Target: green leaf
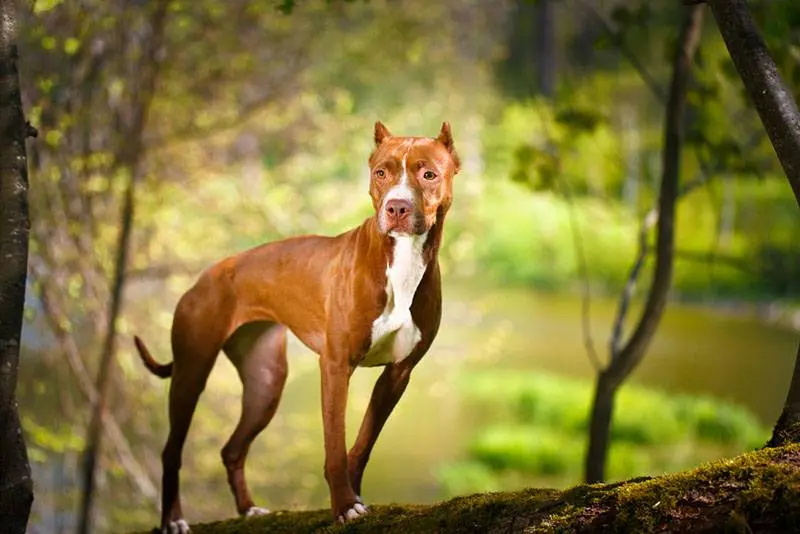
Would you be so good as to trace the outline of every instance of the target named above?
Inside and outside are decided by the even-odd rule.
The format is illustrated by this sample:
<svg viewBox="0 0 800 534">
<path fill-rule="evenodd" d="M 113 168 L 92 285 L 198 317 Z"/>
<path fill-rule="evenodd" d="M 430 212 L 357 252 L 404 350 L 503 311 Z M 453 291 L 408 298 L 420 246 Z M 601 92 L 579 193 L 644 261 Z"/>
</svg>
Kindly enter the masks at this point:
<svg viewBox="0 0 800 534">
<path fill-rule="evenodd" d="M 606 34 L 602 34 L 594 40 L 594 50 L 599 51 L 606 50 L 612 48 L 613 44 L 612 40 L 610 36 Z"/>
<path fill-rule="evenodd" d="M 56 46 L 56 39 L 52 36 L 46 36 L 42 38 L 41 42 L 43 49 L 48 50 L 54 50 Z"/>
<path fill-rule="evenodd" d="M 286 15 L 290 15 L 297 3 L 293 0 L 283 0 L 277 7 L 278 11 Z"/>
<path fill-rule="evenodd" d="M 33 10 L 34 14 L 39 14 L 44 13 L 53 9 L 62 3 L 63 0 L 35 0 L 33 4 Z"/>
<path fill-rule="evenodd" d="M 73 37 L 71 37 L 65 40 L 64 47 L 64 51 L 69 55 L 73 55 L 79 50 L 80 46 L 80 41 Z"/>
<path fill-rule="evenodd" d="M 63 135 L 61 131 L 54 129 L 55 130 L 50 130 L 46 133 L 45 138 L 45 142 L 49 145 L 54 147 L 59 145 L 63 137 Z"/>
</svg>

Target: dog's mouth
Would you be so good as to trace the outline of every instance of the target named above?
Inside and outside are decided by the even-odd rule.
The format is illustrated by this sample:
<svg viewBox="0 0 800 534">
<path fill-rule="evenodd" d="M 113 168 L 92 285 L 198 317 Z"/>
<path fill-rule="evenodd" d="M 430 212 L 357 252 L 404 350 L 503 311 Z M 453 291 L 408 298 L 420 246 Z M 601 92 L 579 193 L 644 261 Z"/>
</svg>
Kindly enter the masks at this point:
<svg viewBox="0 0 800 534">
<path fill-rule="evenodd" d="M 425 234 L 429 229 L 424 217 L 422 214 L 414 214 L 399 221 L 386 217 L 379 217 L 379 225 L 380 231 L 384 234 L 396 234 L 413 236 Z"/>
</svg>

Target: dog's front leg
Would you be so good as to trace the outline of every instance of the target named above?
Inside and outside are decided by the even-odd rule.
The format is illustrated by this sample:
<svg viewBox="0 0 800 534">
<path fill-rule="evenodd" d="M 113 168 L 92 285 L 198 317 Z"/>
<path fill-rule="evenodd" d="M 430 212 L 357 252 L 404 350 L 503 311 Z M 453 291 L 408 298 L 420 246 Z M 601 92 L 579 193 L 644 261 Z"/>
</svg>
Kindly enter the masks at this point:
<svg viewBox="0 0 800 534">
<path fill-rule="evenodd" d="M 362 477 L 371 452 L 380 433 L 389 416 L 404 392 L 408 384 L 411 372 L 414 366 L 414 359 L 410 358 L 400 363 L 387 365 L 375 384 L 367 410 L 365 414 L 357 437 L 348 455 L 348 465 L 350 478 L 353 489 L 360 498 Z"/>
<path fill-rule="evenodd" d="M 332 513 L 336 521 L 343 522 L 357 518 L 366 513 L 366 509 L 353 491 L 348 473 L 348 464 L 345 435 L 345 415 L 350 374 L 352 370 L 347 355 L 337 351 L 329 351 L 320 358 L 322 396 L 321 394 L 324 434 L 325 456 L 324 474 L 329 487 Z"/>
</svg>

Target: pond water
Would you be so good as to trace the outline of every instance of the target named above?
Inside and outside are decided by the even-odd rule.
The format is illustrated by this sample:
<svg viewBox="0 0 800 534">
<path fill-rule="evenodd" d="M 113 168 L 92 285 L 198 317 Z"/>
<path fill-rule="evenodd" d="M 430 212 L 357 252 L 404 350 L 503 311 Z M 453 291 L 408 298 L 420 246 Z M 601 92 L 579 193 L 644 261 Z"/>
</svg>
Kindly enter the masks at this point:
<svg viewBox="0 0 800 534">
<path fill-rule="evenodd" d="M 581 326 L 581 300 L 575 296 L 536 293 L 525 289 L 479 289 L 467 286 L 446 286 L 443 322 L 437 341 L 416 370 L 406 392 L 377 443 L 365 475 L 363 493 L 368 503 L 405 502 L 430 502 L 443 498 L 435 473 L 444 463 L 458 459 L 467 438 L 488 422 L 465 408 L 455 383 L 460 373 L 499 368 L 529 372 L 548 372 L 591 381 L 594 371 L 584 347 Z M 792 331 L 747 317 L 671 302 L 650 352 L 632 377 L 632 382 L 673 392 L 705 394 L 731 400 L 749 407 L 768 426 L 778 415 L 791 376 L 798 335 Z M 250 454 L 247 472 L 256 501 L 273 509 L 327 507 L 327 492 L 322 475 L 322 439 L 317 358 L 293 338 L 290 344 L 290 376 L 276 419 L 254 444 Z M 184 508 L 190 522 L 232 517 L 235 512 L 218 455 L 238 416 L 240 386 L 233 367 L 221 357 L 198 409 L 185 451 L 182 485 Z M 353 440 L 379 369 L 359 369 L 354 375 L 348 409 L 348 444 Z M 601 359 L 607 355 L 606 346 L 616 302 L 594 298 L 591 309 L 591 331 Z M 136 453 L 156 473 L 161 474 L 158 459 L 163 436 L 156 436 L 157 446 L 143 443 Z M 133 523 L 144 528 L 157 523 L 157 511 L 139 510 Z M 147 387 L 166 389 L 164 383 L 153 380 Z M 122 495 L 106 495 L 118 503 Z"/>
</svg>

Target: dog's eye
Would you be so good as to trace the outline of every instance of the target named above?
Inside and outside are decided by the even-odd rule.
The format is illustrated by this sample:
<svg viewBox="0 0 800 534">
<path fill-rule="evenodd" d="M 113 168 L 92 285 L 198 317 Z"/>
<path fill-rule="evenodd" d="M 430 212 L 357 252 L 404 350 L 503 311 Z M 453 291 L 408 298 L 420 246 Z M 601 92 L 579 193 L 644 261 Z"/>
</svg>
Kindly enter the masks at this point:
<svg viewBox="0 0 800 534">
<path fill-rule="evenodd" d="M 383 178 L 385 175 L 385 171 L 382 169 L 380 169 L 376 171 L 376 176 Z"/>
<path fill-rule="evenodd" d="M 430 171 L 426 171 L 423 176 L 426 180 L 433 180 L 436 176 L 436 174 L 432 171 L 428 170 Z"/>
</svg>

